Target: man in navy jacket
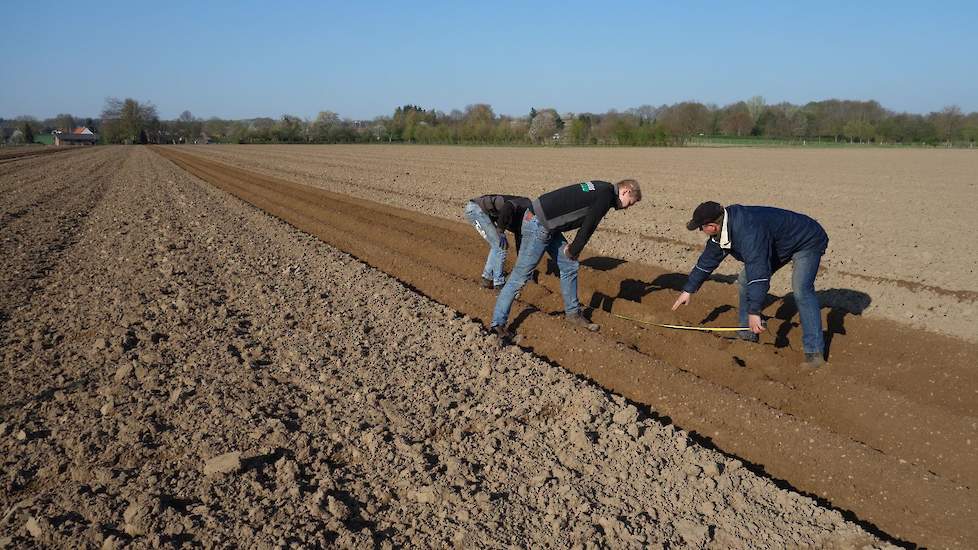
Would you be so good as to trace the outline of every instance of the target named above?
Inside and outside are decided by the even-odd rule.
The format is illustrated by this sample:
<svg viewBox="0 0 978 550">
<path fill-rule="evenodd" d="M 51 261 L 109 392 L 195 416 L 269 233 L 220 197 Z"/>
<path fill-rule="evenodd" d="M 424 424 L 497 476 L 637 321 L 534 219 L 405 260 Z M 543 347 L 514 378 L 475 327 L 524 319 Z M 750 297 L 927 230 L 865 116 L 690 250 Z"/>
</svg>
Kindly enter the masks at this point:
<svg viewBox="0 0 978 550">
<path fill-rule="evenodd" d="M 709 236 L 705 249 L 690 274 L 681 294 L 674 304 L 672 310 L 689 303 L 691 296 L 729 254 L 746 264 L 738 279 L 740 290 L 739 317 L 741 326 L 749 326 L 751 331 L 740 334 L 742 338 L 755 341 L 764 329 L 760 315 L 764 300 L 770 287 L 770 277 L 789 262 L 793 262 L 792 289 L 799 313 L 803 334 L 804 365 L 816 367 L 824 364 L 824 345 L 819 301 L 815 293 L 814 282 L 821 258 L 827 248 L 828 236 L 819 223 L 805 215 L 773 207 L 730 205 L 725 208 L 714 201 L 699 204 L 687 226 L 689 230 L 699 229 Z"/>
</svg>

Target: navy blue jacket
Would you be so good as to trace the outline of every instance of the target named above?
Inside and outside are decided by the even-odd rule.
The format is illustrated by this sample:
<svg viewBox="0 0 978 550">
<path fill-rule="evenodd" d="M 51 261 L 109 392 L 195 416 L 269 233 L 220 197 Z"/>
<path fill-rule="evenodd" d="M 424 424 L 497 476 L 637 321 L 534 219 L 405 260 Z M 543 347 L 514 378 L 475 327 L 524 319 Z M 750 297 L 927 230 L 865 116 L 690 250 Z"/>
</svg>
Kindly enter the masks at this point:
<svg viewBox="0 0 978 550">
<path fill-rule="evenodd" d="M 759 314 L 770 285 L 770 276 L 790 261 L 794 253 L 803 250 L 817 250 L 821 255 L 828 245 L 828 236 L 819 223 L 808 216 L 779 208 L 755 206 L 729 205 L 725 209 L 730 249 L 723 249 L 720 245 L 720 235 L 708 239 L 706 247 L 689 276 L 683 290 L 690 293 L 696 292 L 710 275 L 729 254 L 745 263 L 747 281 L 748 313 Z"/>
</svg>

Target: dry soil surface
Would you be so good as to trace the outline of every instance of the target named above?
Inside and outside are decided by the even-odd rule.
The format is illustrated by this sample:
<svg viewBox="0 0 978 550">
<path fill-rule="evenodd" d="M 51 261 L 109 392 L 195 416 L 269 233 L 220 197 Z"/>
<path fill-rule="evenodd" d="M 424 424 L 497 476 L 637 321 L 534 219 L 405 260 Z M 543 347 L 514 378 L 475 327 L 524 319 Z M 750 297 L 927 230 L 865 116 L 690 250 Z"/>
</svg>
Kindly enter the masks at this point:
<svg viewBox="0 0 978 550">
<path fill-rule="evenodd" d="M 48 146 L 24 146 L 22 147 L 10 147 L 0 148 L 0 164 L 16 161 L 15 160 L 55 153 L 61 153 L 70 151 L 75 148 L 65 147 L 64 148 Z"/>
<path fill-rule="evenodd" d="M 589 252 L 658 266 L 687 274 L 703 246 L 704 236 L 684 229 L 693 207 L 704 200 L 777 206 L 803 212 L 821 221 L 831 238 L 819 282 L 820 287 L 848 290 L 831 298 L 853 312 L 897 320 L 925 330 L 978 340 L 978 241 L 961 223 L 974 218 L 973 207 L 978 201 L 978 150 L 872 150 L 711 148 L 523 148 L 402 146 L 208 146 L 193 152 L 267 174 L 460 221 L 465 200 L 488 192 L 536 196 L 558 186 L 592 178 L 614 181 L 631 176 L 641 181 L 646 199 L 637 208 L 608 216 L 589 246 Z M 791 276 L 782 273 L 773 280 L 772 293 L 788 293 Z M 739 263 L 729 259 L 717 273 L 736 275 Z"/>
<path fill-rule="evenodd" d="M 696 334 L 650 328 L 616 316 L 665 320 L 674 294 L 684 277 L 654 267 L 605 257 L 585 257 L 580 296 L 595 308 L 592 318 L 605 326 L 599 335 L 580 331 L 561 322 L 557 285 L 550 266 L 525 290 L 514 314 L 523 347 L 628 398 L 647 405 L 684 428 L 690 428 L 798 488 L 823 497 L 896 536 L 929 545 L 967 545 L 976 538 L 974 485 L 978 479 L 978 466 L 973 459 L 978 378 L 974 366 L 978 351 L 973 343 L 913 329 L 891 321 L 849 316 L 846 310 L 832 305 L 823 310 L 830 341 L 830 366 L 815 372 L 798 369 L 796 310 L 790 300 L 771 297 L 771 332 L 759 346 Z M 453 309 L 484 320 L 493 306 L 494 294 L 476 288 L 486 247 L 468 225 L 304 185 L 203 158 L 182 147 L 157 150 L 182 168 L 378 268 Z M 681 323 L 732 323 L 729 285 L 712 282 L 703 288 L 695 305 L 679 315 Z"/>
<path fill-rule="evenodd" d="M 340 546 L 344 547 L 463 546 L 798 547 L 854 548 L 887 546 L 836 512 L 754 473 L 740 461 L 707 448 L 638 407 L 516 347 L 500 349 L 473 320 L 423 296 L 393 278 L 194 177 L 143 147 L 116 147 L 17 160 L 0 166 L 0 345 L 4 382 L 0 387 L 0 547 L 145 547 L 184 543 L 213 547 Z"/>
</svg>

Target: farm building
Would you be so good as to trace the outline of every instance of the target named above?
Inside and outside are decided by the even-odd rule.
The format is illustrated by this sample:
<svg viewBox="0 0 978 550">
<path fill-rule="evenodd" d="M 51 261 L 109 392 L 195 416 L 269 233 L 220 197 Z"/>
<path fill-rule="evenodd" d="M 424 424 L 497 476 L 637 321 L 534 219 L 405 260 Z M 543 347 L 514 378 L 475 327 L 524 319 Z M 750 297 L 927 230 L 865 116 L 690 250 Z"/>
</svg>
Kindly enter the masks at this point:
<svg viewBox="0 0 978 550">
<path fill-rule="evenodd" d="M 53 132 L 54 146 L 74 146 L 95 145 L 97 138 L 95 134 L 87 127 L 78 127 L 69 132 L 59 131 Z"/>
</svg>

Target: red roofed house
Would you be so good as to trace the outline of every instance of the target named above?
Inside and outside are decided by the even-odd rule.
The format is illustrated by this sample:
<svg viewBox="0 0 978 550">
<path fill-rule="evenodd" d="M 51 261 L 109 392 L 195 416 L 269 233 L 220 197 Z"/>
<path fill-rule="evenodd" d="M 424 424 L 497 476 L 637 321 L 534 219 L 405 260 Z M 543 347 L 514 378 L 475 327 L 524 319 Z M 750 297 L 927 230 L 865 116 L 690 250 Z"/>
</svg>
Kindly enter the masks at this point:
<svg viewBox="0 0 978 550">
<path fill-rule="evenodd" d="M 97 137 L 91 130 L 86 127 L 79 127 L 74 129 L 69 133 L 61 131 L 56 131 L 53 133 L 54 143 L 55 146 L 75 146 L 94 145 L 97 141 Z"/>
</svg>

